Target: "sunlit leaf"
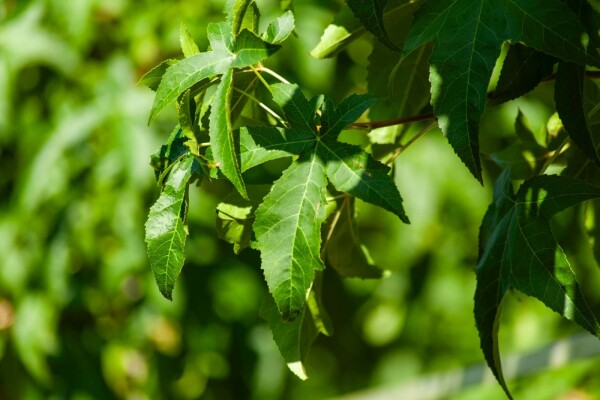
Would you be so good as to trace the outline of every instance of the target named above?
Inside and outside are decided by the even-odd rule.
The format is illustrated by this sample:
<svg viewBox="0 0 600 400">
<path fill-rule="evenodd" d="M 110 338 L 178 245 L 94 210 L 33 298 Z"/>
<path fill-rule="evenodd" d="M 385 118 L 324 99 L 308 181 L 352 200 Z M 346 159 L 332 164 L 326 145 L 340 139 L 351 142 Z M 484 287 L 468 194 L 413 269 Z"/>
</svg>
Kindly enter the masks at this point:
<svg viewBox="0 0 600 400">
<path fill-rule="evenodd" d="M 189 182 L 192 176 L 193 157 L 187 156 L 177 161 L 171 170 L 162 192 L 155 204 L 151 207 L 146 226 L 146 240 L 149 260 L 159 289 L 165 298 L 172 299 L 172 292 L 183 265 L 184 259 L 184 250 L 187 233 L 185 222 L 187 212 L 186 195 Z"/>
</svg>

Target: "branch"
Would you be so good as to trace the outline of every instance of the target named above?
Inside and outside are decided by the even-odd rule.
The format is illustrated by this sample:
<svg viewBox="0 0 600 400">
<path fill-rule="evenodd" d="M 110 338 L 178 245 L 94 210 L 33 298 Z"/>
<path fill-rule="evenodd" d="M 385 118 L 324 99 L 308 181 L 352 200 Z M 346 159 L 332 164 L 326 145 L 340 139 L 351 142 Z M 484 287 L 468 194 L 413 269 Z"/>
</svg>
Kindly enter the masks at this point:
<svg viewBox="0 0 600 400">
<path fill-rule="evenodd" d="M 373 129 L 415 122 L 436 119 L 435 115 L 432 113 L 425 113 L 427 114 L 415 115 L 405 117 L 385 120 L 377 121 L 353 123 L 349 127 L 353 128 L 368 129 Z M 600 71 L 585 71 L 585 78 L 596 79 L 600 79 Z M 556 80 L 556 74 L 553 74 L 541 81 L 541 83 L 547 83 Z M 493 92 L 487 95 L 488 99 L 493 98 Z"/>
</svg>

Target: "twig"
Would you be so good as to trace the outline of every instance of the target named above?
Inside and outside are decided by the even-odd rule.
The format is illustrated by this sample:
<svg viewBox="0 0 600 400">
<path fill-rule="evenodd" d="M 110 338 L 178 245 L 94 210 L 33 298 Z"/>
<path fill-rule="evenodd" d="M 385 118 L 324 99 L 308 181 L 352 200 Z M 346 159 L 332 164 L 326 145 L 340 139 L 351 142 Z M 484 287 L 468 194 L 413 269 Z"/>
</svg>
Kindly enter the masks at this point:
<svg viewBox="0 0 600 400">
<path fill-rule="evenodd" d="M 434 121 L 422 129 L 414 136 L 404 145 L 401 145 L 398 149 L 390 158 L 386 163 L 388 165 L 392 164 L 395 159 L 404 151 L 421 137 L 427 132 L 433 128 L 436 124 L 436 122 Z"/>
</svg>

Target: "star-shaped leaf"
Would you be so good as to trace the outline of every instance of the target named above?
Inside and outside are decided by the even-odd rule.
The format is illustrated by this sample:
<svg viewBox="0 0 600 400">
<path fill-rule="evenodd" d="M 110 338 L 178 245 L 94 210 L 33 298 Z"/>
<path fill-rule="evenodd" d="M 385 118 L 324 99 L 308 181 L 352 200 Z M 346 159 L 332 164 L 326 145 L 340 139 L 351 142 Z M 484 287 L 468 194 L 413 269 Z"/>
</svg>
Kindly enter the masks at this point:
<svg viewBox="0 0 600 400">
<path fill-rule="evenodd" d="M 398 216 L 403 222 L 408 222 L 402 204 L 402 199 L 392 179 L 388 174 L 389 168 L 377 161 L 359 147 L 338 142 L 337 138 L 340 132 L 362 114 L 372 102 L 372 98 L 365 95 L 352 95 L 336 106 L 331 100 L 322 101 L 318 96 L 308 101 L 295 85 L 278 84 L 272 86 L 274 98 L 284 112 L 290 128 L 284 129 L 271 127 L 249 128 L 244 132 L 242 159 L 246 164 L 255 165 L 259 162 L 289 154 L 298 157 L 276 182 L 255 213 L 256 218 L 253 227 L 262 259 L 262 265 L 267 283 L 280 312 L 286 320 L 292 320 L 302 312 L 308 291 L 313 281 L 315 272 L 325 268 L 321 258 L 321 226 L 325 218 L 325 189 L 329 180 L 338 190 L 349 193 L 363 200 L 382 207 Z M 317 112 L 320 107 L 320 119 Z"/>
<path fill-rule="evenodd" d="M 182 46 L 187 58 L 173 64 L 164 64 L 143 80 L 156 89 L 156 94 L 150 115 L 149 123 L 153 120 L 159 112 L 193 86 L 204 80 L 221 78 L 211 104 L 209 132 L 213 158 L 221 171 L 233 184 L 243 197 L 247 196 L 241 173 L 241 164 L 239 152 L 239 143 L 232 129 L 231 103 L 234 75 L 234 70 L 253 65 L 265 59 L 278 50 L 279 46 L 267 42 L 246 29 L 240 31 L 236 24 L 240 23 L 248 4 L 247 0 L 235 2 L 233 15 L 228 22 L 213 23 L 208 25 L 207 32 L 211 51 L 196 54 L 192 38 L 186 30 L 182 31 Z M 164 75 L 157 76 L 164 71 Z"/>
<path fill-rule="evenodd" d="M 563 60 L 583 65 L 587 63 L 600 66 L 600 58 L 596 50 L 586 48 L 587 36 L 575 14 L 561 0 L 428 0 L 417 13 L 405 45 L 403 54 L 407 55 L 431 40 L 434 46 L 430 60 L 430 80 L 432 84 L 432 104 L 440 126 L 458 155 L 477 179 L 482 181 L 478 139 L 479 122 L 486 103 L 486 91 L 503 41 L 521 42 L 530 47 Z"/>
<path fill-rule="evenodd" d="M 477 281 L 474 313 L 485 359 L 509 397 L 510 395 L 502 374 L 497 335 L 500 305 L 504 296 L 509 289 L 513 288 L 538 299 L 551 309 L 584 328 L 600 338 L 600 326 L 582 296 L 575 277 L 563 252 L 553 236 L 550 225 L 550 218 L 558 212 L 587 200 L 600 197 L 600 189 L 578 180 L 563 176 L 539 176 L 525 181 L 514 195 L 509 170 L 505 170 L 496 182 L 493 202 L 483 220 L 480 232 L 480 258 L 476 267 Z"/>
</svg>

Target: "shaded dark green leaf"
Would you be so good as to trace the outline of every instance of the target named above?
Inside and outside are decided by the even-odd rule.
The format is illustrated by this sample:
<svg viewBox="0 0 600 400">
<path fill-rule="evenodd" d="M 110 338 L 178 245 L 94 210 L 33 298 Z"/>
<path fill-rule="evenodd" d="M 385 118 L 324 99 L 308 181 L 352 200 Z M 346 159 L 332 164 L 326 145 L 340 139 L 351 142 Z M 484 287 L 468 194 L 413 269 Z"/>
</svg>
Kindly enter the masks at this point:
<svg viewBox="0 0 600 400">
<path fill-rule="evenodd" d="M 477 179 L 482 182 L 478 137 L 479 124 L 486 102 L 487 87 L 502 44 L 506 40 L 523 43 L 542 52 L 564 60 L 584 65 L 588 61 L 600 66 L 600 58 L 595 50 L 588 52 L 582 43 L 583 28 L 574 14 L 565 4 L 557 0 L 533 0 L 525 1 L 505 0 L 455 0 L 450 2 L 443 0 L 429 0 L 418 11 L 405 44 L 404 54 L 408 54 L 429 41 L 433 41 L 435 46 L 429 61 L 431 66 L 432 104 L 440 125 L 457 154 Z"/>
<path fill-rule="evenodd" d="M 495 185 L 494 201 L 487 211 L 481 227 L 480 238 L 481 254 L 476 268 L 477 282 L 475 297 L 475 318 L 481 341 L 481 345 L 486 361 L 509 397 L 511 397 L 503 377 L 499 355 L 497 334 L 500 305 L 504 296 L 509 289 L 513 288 L 538 299 L 551 309 L 568 319 L 575 322 L 596 336 L 600 336 L 600 326 L 583 298 L 574 275 L 563 252 L 552 235 L 549 220 L 554 214 L 584 201 L 600 197 L 600 189 L 584 182 L 562 176 L 539 176 L 525 181 L 515 196 L 511 183 L 509 171 L 505 170 Z"/>
</svg>

